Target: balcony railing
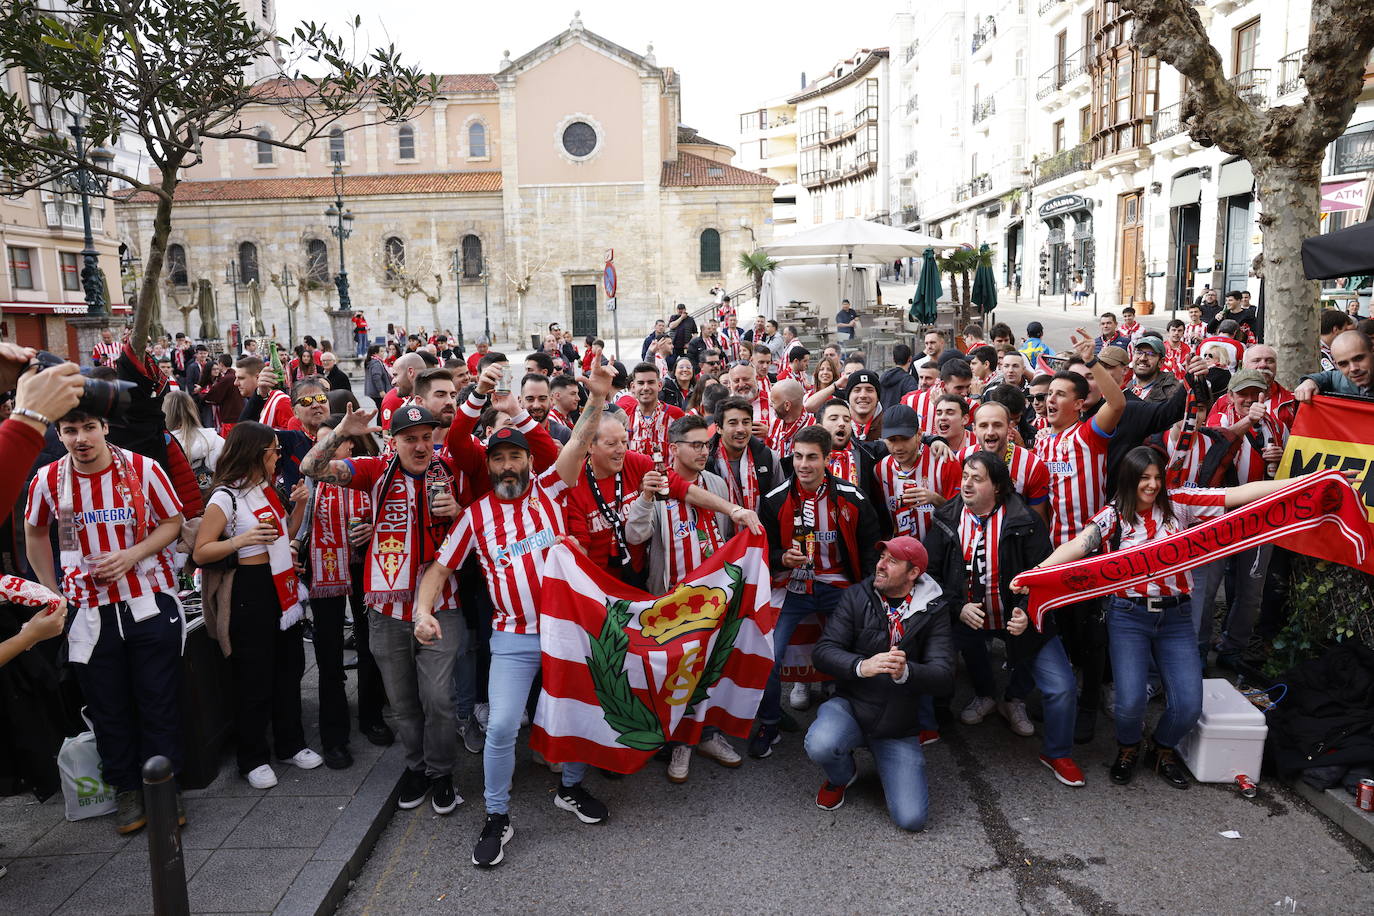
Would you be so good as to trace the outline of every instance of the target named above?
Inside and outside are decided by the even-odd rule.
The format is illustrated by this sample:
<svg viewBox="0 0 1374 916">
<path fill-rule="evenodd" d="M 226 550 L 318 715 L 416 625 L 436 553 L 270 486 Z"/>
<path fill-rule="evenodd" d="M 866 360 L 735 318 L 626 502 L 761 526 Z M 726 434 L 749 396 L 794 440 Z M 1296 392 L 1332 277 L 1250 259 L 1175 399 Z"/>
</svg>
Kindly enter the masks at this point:
<svg viewBox="0 0 1374 916">
<path fill-rule="evenodd" d="M 1067 55 L 1039 77 L 1039 86 L 1036 98 L 1042 100 L 1061 88 L 1070 81 L 1086 72 L 1090 55 L 1088 47 L 1084 46 Z"/>
<path fill-rule="evenodd" d="M 978 28 L 974 32 L 972 38 L 972 52 L 976 53 L 979 49 L 985 45 L 996 36 L 996 25 L 994 20 L 989 18 Z"/>
<path fill-rule="evenodd" d="M 1243 100 L 1252 105 L 1259 107 L 1265 107 L 1267 100 L 1267 86 L 1270 73 L 1270 69 L 1251 69 L 1237 74 L 1228 80 Z"/>
<path fill-rule="evenodd" d="M 828 136 L 822 136 L 820 143 L 836 142 L 853 134 L 866 125 L 877 122 L 877 108 L 872 105 L 859 111 L 853 119 L 831 127 Z"/>
<path fill-rule="evenodd" d="M 1088 168 L 1091 160 L 1091 144 L 1086 142 L 1034 163 L 1034 183 L 1038 185 Z"/>
<path fill-rule="evenodd" d="M 913 150 L 907 153 L 905 159 L 905 168 L 911 168 L 917 165 L 918 158 L 918 152 Z"/>
<path fill-rule="evenodd" d="M 1153 112 L 1152 119 L 1151 142 L 1163 140 L 1177 135 L 1184 129 L 1181 120 L 1181 102 Z"/>
<path fill-rule="evenodd" d="M 903 59 L 905 63 L 910 62 L 916 55 L 918 51 L 919 40 L 914 40 L 905 47 Z"/>
<path fill-rule="evenodd" d="M 1042 0 L 1039 4 L 1038 11 L 1039 15 L 1044 16 L 1058 5 L 1066 1 L 1064 0 Z"/>
<path fill-rule="evenodd" d="M 906 107 L 906 113 L 911 114 L 915 113 L 918 107 L 918 97 L 914 94 L 907 100 Z"/>
<path fill-rule="evenodd" d="M 1279 78 L 1277 93 L 1279 98 L 1295 92 L 1304 85 L 1301 71 L 1305 60 L 1306 48 L 1291 53 L 1280 59 Z"/>
<path fill-rule="evenodd" d="M 918 208 L 914 206 L 902 207 L 899 213 L 899 220 L 904 224 L 918 222 L 920 218 Z"/>
<path fill-rule="evenodd" d="M 963 184 L 956 187 L 955 194 L 956 201 L 962 201 L 977 197 L 992 190 L 992 179 L 986 175 L 980 175 Z"/>
<path fill-rule="evenodd" d="M 972 122 L 976 124 L 986 119 L 995 113 L 995 100 L 991 97 L 974 104 L 972 111 Z"/>
</svg>

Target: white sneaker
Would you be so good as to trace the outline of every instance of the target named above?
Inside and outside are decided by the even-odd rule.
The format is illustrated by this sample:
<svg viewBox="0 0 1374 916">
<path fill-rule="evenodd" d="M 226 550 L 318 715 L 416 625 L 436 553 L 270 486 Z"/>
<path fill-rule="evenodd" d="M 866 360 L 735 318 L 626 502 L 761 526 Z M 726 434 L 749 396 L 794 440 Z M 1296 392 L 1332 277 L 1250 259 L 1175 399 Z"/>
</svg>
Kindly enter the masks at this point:
<svg viewBox="0 0 1374 916">
<path fill-rule="evenodd" d="M 676 784 L 681 784 L 687 781 L 691 758 L 692 747 L 684 744 L 678 744 L 672 748 L 671 760 L 667 772 L 667 779 Z"/>
<path fill-rule="evenodd" d="M 489 703 L 482 702 L 475 704 L 473 714 L 482 727 L 483 731 L 487 729 L 489 713 Z"/>
<path fill-rule="evenodd" d="M 708 738 L 704 739 L 697 744 L 697 753 L 712 759 L 723 766 L 730 768 L 740 767 L 742 761 L 742 757 L 721 732 L 715 732 Z"/>
<path fill-rule="evenodd" d="M 250 771 L 245 777 L 253 788 L 262 790 L 269 789 L 277 785 L 278 781 L 274 771 L 269 765 L 264 764 Z"/>
<path fill-rule="evenodd" d="M 974 697 L 961 713 L 959 718 L 964 725 L 975 725 L 981 723 L 987 715 L 991 713 L 996 707 L 996 702 L 990 697 Z"/>
<path fill-rule="evenodd" d="M 323 759 L 320 755 L 307 747 L 299 751 L 286 761 L 299 768 L 304 769 L 313 769 L 322 765 Z"/>
<path fill-rule="evenodd" d="M 1007 722 L 1013 732 L 1019 736 L 1026 737 L 1034 735 L 1035 731 L 1034 727 L 1027 715 L 1024 701 L 1019 699 L 1013 699 L 998 704 L 998 711 Z"/>
<path fill-rule="evenodd" d="M 799 682 L 793 684 L 790 690 L 788 700 L 789 704 L 793 709 L 801 711 L 809 708 L 811 701 L 809 686 L 807 683 Z"/>
</svg>

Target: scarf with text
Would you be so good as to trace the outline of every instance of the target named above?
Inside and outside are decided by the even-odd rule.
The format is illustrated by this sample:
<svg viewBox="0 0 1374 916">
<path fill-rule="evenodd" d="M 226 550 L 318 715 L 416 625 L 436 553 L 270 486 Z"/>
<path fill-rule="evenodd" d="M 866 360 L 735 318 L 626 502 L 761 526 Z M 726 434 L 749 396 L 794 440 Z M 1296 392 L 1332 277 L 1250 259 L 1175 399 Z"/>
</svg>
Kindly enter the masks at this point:
<svg viewBox="0 0 1374 916">
<path fill-rule="evenodd" d="M 313 515 L 311 519 L 310 564 L 313 577 L 309 589 L 311 597 L 336 597 L 350 594 L 352 585 L 350 572 L 351 546 L 347 537 L 354 523 L 366 521 L 369 514 L 369 496 L 361 491 L 330 484 L 317 484 L 314 491 Z"/>
<path fill-rule="evenodd" d="M 1138 547 L 1096 555 L 1072 562 L 1027 571 L 1018 576 L 1015 585 L 1030 588 L 1029 616 L 1038 630 L 1048 610 L 1115 593 L 1267 543 L 1348 566 L 1368 568 L 1374 549 L 1374 538 L 1360 496 L 1337 471 L 1327 471 L 1295 479 L 1292 483 L 1256 501 L 1210 521 Z"/>
<path fill-rule="evenodd" d="M 415 496 L 411 496 L 411 481 L 401 467 L 399 458 L 393 457 L 386 470 L 381 486 L 375 491 L 378 495 L 371 546 L 368 552 L 364 584 L 366 601 L 370 605 L 412 601 L 422 572 L 434 558 L 451 520 L 433 517 L 429 505 L 428 492 L 431 486 L 443 486 L 453 491 L 451 474 L 437 457 L 432 458 L 422 478 L 414 480 Z"/>
<path fill-rule="evenodd" d="M 843 480 L 858 486 L 859 465 L 858 458 L 855 452 L 855 448 L 852 444 L 845 448 L 832 451 L 829 462 L 828 469 L 835 478 Z"/>
</svg>

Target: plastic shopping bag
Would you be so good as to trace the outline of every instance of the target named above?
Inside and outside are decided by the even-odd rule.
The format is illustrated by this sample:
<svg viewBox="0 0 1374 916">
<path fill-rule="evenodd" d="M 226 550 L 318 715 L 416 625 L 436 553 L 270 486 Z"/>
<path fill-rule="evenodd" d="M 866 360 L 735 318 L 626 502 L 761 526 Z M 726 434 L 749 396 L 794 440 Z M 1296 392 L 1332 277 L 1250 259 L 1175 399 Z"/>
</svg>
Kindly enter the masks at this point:
<svg viewBox="0 0 1374 916">
<path fill-rule="evenodd" d="M 105 782 L 102 775 L 101 762 L 93 730 L 88 730 L 78 735 L 65 739 L 57 757 L 65 804 L 65 819 L 72 821 L 110 814 L 116 810 L 116 789 Z"/>
</svg>

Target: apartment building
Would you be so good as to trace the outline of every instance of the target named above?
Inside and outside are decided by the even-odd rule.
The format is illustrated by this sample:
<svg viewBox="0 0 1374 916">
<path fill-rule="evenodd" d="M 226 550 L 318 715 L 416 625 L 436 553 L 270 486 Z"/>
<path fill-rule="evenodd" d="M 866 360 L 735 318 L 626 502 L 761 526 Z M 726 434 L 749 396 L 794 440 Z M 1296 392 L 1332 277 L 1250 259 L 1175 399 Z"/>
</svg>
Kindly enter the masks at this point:
<svg viewBox="0 0 1374 916">
<path fill-rule="evenodd" d="M 772 226 L 774 239 L 796 232 L 798 210 L 809 204 L 808 190 L 798 182 L 799 157 L 796 106 L 784 95 L 764 101 L 756 108 L 740 113 L 736 163 L 742 168 L 768 176 L 779 183 L 773 194 Z M 804 75 L 801 83 L 805 87 Z"/>
</svg>

